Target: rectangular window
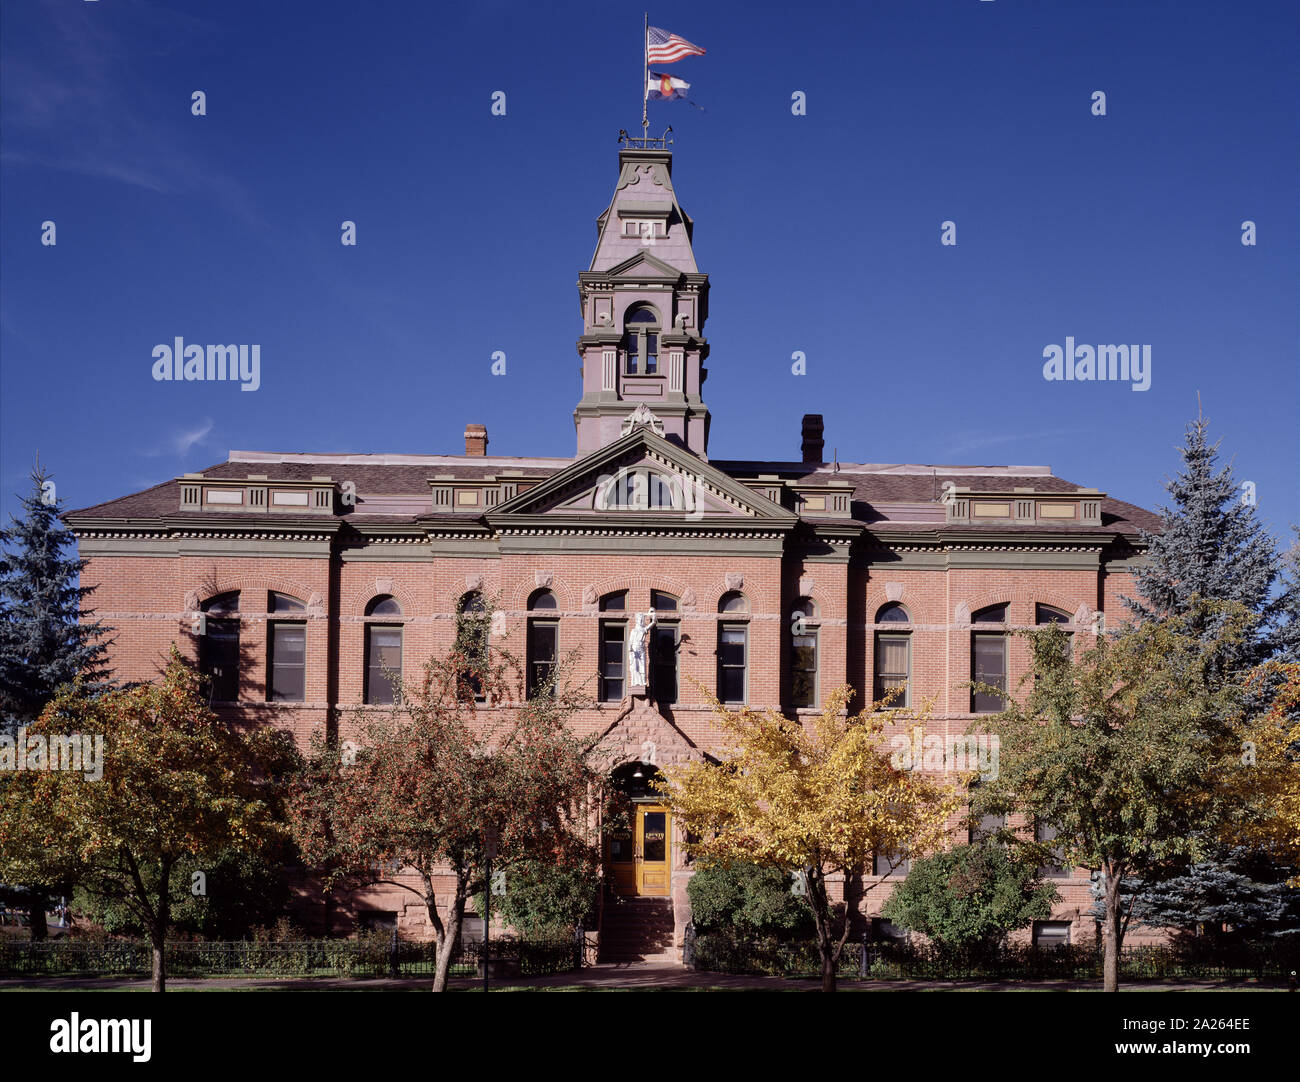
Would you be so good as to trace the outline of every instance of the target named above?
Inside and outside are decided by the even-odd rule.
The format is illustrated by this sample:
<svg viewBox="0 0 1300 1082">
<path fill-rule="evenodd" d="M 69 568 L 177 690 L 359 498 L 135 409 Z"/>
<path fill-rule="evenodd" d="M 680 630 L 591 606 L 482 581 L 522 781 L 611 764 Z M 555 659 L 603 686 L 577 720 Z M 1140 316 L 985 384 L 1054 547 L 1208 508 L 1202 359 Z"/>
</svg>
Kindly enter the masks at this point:
<svg viewBox="0 0 1300 1082">
<path fill-rule="evenodd" d="M 678 683 L 677 663 L 678 627 L 674 624 L 656 625 L 652 630 L 652 650 L 651 693 L 657 703 L 672 704 L 677 703 Z"/>
<path fill-rule="evenodd" d="M 910 871 L 910 857 L 894 853 L 875 852 L 873 869 L 875 876 L 882 877 L 888 875 L 892 877 L 899 877 L 906 876 Z"/>
<path fill-rule="evenodd" d="M 722 703 L 745 703 L 747 636 L 747 625 L 723 625 L 719 628 L 718 664 L 718 698 Z"/>
<path fill-rule="evenodd" d="M 527 692 L 530 698 L 547 686 L 554 672 L 557 654 L 558 623 L 553 621 L 541 621 L 535 620 L 528 623 Z"/>
<path fill-rule="evenodd" d="M 891 707 L 909 707 L 910 634 L 876 633 L 874 686 L 873 696 L 876 701 L 882 701 L 895 687 L 900 689 L 889 702 Z"/>
<path fill-rule="evenodd" d="M 817 706 L 816 692 L 817 656 L 817 637 L 815 633 L 792 636 L 792 702 L 795 707 L 809 708 Z"/>
<path fill-rule="evenodd" d="M 1070 939 L 1070 921 L 1035 920 L 1032 927 L 1032 939 L 1034 947 L 1047 948 L 1061 947 L 1069 945 Z"/>
<path fill-rule="evenodd" d="M 644 352 L 645 360 L 644 373 L 649 374 L 657 374 L 658 338 L 656 334 L 647 332 L 644 339 L 645 343 Z"/>
<path fill-rule="evenodd" d="M 281 623 L 273 622 L 268 625 L 268 680 L 267 701 L 287 701 L 300 702 L 305 700 L 306 625 L 301 623 Z"/>
<path fill-rule="evenodd" d="M 621 622 L 602 622 L 600 629 L 600 666 L 601 688 L 600 697 L 602 702 L 620 702 L 624 695 L 624 684 L 626 649 L 625 645 L 626 625 Z"/>
<path fill-rule="evenodd" d="M 240 627 L 238 620 L 210 618 L 206 618 L 206 633 L 200 642 L 200 671 L 210 678 L 209 690 L 212 702 L 233 702 L 238 700 L 239 682 Z"/>
<path fill-rule="evenodd" d="M 1005 692 L 1007 684 L 1006 637 L 999 633 L 973 633 L 972 638 L 972 680 L 998 688 L 1001 692 Z M 972 689 L 972 712 L 977 713 L 999 712 L 1005 708 L 1005 696 Z"/>
<path fill-rule="evenodd" d="M 1054 846 L 1051 851 L 1051 857 L 1050 862 L 1039 866 L 1037 870 L 1039 877 L 1065 878 L 1070 876 L 1070 869 L 1064 865 L 1064 850 L 1062 846 Z M 1046 824 L 1035 821 L 1035 840 L 1040 843 L 1047 843 L 1056 838 L 1058 834 L 1057 828 L 1050 824 Z"/>
<path fill-rule="evenodd" d="M 367 704 L 389 705 L 400 699 L 402 660 L 402 628 L 368 625 L 366 629 L 366 682 L 364 700 Z"/>
</svg>

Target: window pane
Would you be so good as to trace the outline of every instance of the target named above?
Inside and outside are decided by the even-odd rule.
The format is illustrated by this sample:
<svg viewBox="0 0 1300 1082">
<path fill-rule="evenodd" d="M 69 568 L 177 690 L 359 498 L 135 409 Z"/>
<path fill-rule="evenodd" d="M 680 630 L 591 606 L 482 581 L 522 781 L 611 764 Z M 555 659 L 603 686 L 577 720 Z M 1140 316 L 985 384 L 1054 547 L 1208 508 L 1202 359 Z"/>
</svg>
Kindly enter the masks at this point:
<svg viewBox="0 0 1300 1082">
<path fill-rule="evenodd" d="M 529 606 L 529 610 L 554 610 L 558 607 L 555 595 L 550 590 L 543 590 L 535 594 L 531 600 Z"/>
<path fill-rule="evenodd" d="M 886 699 L 894 688 L 901 688 L 889 702 L 889 707 L 905 707 L 909 705 L 908 679 L 910 668 L 910 635 L 876 633 L 874 700 L 880 701 Z"/>
<path fill-rule="evenodd" d="M 401 676 L 401 628 L 371 626 L 367 628 L 368 645 L 365 702 L 375 704 L 392 704 L 398 696 Z"/>
<path fill-rule="evenodd" d="M 366 611 L 366 615 L 401 615 L 401 608 L 396 599 L 390 596 L 375 598 L 369 605 Z"/>
<path fill-rule="evenodd" d="M 678 599 L 674 596 L 665 592 L 655 590 L 651 590 L 651 607 L 658 612 L 670 612 L 677 611 L 678 605 Z"/>
<path fill-rule="evenodd" d="M 530 621 L 528 628 L 528 693 L 531 697 L 545 687 L 553 675 L 556 653 L 558 625 L 554 623 Z"/>
<path fill-rule="evenodd" d="M 240 594 L 236 591 L 219 595 L 210 599 L 201 606 L 203 611 L 211 613 L 239 613 Z"/>
<path fill-rule="evenodd" d="M 748 611 L 748 604 L 743 594 L 736 592 L 724 594 L 719 603 L 719 611 L 724 613 Z"/>
<path fill-rule="evenodd" d="M 629 324 L 641 324 L 645 323 L 654 324 L 658 322 L 657 317 L 653 311 L 647 307 L 641 306 L 633 310 L 626 318 L 625 322 Z"/>
<path fill-rule="evenodd" d="M 972 679 L 977 682 L 991 685 L 1005 692 L 1006 684 L 1006 638 L 1001 635 L 977 635 L 972 636 Z M 1005 701 L 1003 696 L 976 690 L 972 696 L 972 712 L 995 712 L 1004 709 Z"/>
<path fill-rule="evenodd" d="M 626 592 L 619 592 L 606 595 L 601 599 L 600 606 L 601 610 L 606 611 L 624 611 L 626 607 Z"/>
<path fill-rule="evenodd" d="M 644 371 L 648 374 L 653 374 L 657 372 L 657 364 L 658 344 L 657 335 L 649 333 L 645 335 L 645 367 Z"/>
<path fill-rule="evenodd" d="M 268 600 L 268 611 L 273 613 L 288 612 L 298 612 L 305 611 L 305 602 L 286 594 L 271 591 Z"/>
<path fill-rule="evenodd" d="M 990 607 L 979 611 L 972 615 L 972 623 L 1006 623 L 1007 605 L 1003 604 Z"/>
<path fill-rule="evenodd" d="M 816 635 L 804 635 L 792 637 L 792 702 L 797 707 L 811 707 L 816 705 Z"/>
<path fill-rule="evenodd" d="M 882 607 L 877 614 L 876 623 L 909 623 L 909 615 L 902 605 L 896 603 L 892 603 Z"/>
<path fill-rule="evenodd" d="M 305 650 L 306 626 L 301 624 L 270 624 L 270 653 L 268 699 L 272 701 L 305 701 Z"/>
<path fill-rule="evenodd" d="M 605 623 L 601 629 L 601 700 L 608 702 L 622 701 L 624 690 L 625 624 Z"/>
<path fill-rule="evenodd" d="M 209 687 L 212 702 L 232 702 L 238 700 L 239 678 L 240 629 L 238 620 L 209 619 L 206 624 L 206 633 L 200 643 L 200 671 L 211 678 Z"/>
<path fill-rule="evenodd" d="M 657 702 L 671 705 L 677 701 L 678 684 L 677 675 L 677 637 L 678 629 L 674 625 L 654 627 L 652 634 L 652 646 L 651 693 Z"/>
<path fill-rule="evenodd" d="M 724 702 L 741 703 L 745 701 L 746 627 L 723 626 L 719 632 L 718 659 L 718 698 Z"/>
</svg>

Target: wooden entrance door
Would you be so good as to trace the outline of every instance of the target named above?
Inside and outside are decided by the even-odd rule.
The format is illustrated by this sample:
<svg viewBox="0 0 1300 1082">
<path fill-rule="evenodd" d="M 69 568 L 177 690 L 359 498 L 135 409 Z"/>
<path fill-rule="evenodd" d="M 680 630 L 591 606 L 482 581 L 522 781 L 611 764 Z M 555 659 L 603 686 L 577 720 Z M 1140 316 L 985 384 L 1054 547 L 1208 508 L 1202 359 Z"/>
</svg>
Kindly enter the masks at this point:
<svg viewBox="0 0 1300 1082">
<path fill-rule="evenodd" d="M 671 815 L 667 808 L 661 805 L 638 805 L 636 811 L 636 839 L 637 853 L 636 876 L 636 893 L 640 896 L 668 896 L 670 884 Z"/>
<path fill-rule="evenodd" d="M 670 891 L 671 847 L 671 814 L 666 807 L 656 804 L 635 804 L 632 810 L 631 829 L 611 832 L 606 836 L 606 865 L 608 882 L 614 891 L 621 896 L 668 896 Z"/>
</svg>

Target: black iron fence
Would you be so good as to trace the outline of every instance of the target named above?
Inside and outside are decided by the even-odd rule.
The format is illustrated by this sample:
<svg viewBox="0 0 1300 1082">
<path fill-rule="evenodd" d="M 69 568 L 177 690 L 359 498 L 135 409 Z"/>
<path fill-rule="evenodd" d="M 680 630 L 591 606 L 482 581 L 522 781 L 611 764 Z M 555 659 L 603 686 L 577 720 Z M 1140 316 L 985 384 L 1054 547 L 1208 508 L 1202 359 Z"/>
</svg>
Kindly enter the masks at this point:
<svg viewBox="0 0 1300 1082">
<path fill-rule="evenodd" d="M 898 940 L 862 940 L 846 942 L 836 970 L 840 978 L 931 980 L 1101 980 L 1104 956 L 1093 944 L 1046 947 L 1006 946 L 984 951 L 945 951 L 932 945 Z M 1120 980 L 1195 979 L 1281 979 L 1300 969 L 1300 935 L 1262 943 L 1216 944 L 1193 941 L 1175 946 L 1134 946 L 1121 950 Z M 698 969 L 727 973 L 811 977 L 821 975 L 820 955 L 816 943 L 740 938 L 720 933 L 689 935 L 687 963 Z"/>
<path fill-rule="evenodd" d="M 432 942 L 412 942 L 381 934 L 346 940 L 323 939 L 276 942 L 242 941 L 176 941 L 165 944 L 166 969 L 170 977 L 265 976 L 335 977 L 429 976 L 435 973 L 436 945 Z M 115 939 L 71 939 L 32 941 L 0 939 L 0 977 L 39 976 L 146 976 L 151 972 L 152 954 L 149 942 Z M 492 938 L 488 953 L 493 976 L 531 976 L 570 971 L 583 965 L 582 941 L 568 934 L 548 939 Z M 481 975 L 482 941 L 465 941 L 454 954 L 449 975 L 470 977 Z"/>
</svg>

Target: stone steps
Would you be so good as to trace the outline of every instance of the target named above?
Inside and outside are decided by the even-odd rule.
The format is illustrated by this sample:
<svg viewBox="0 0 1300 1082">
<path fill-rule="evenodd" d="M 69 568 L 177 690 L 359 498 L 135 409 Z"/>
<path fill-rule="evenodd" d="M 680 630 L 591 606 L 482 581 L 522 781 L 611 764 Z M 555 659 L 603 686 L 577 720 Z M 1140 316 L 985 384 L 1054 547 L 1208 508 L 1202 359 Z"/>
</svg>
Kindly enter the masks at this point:
<svg viewBox="0 0 1300 1082">
<path fill-rule="evenodd" d="M 603 910 L 598 959 L 603 962 L 634 962 L 639 961 L 680 962 L 680 951 L 673 945 L 675 925 L 671 900 L 666 898 L 631 898 L 620 901 L 607 901 Z"/>
</svg>

